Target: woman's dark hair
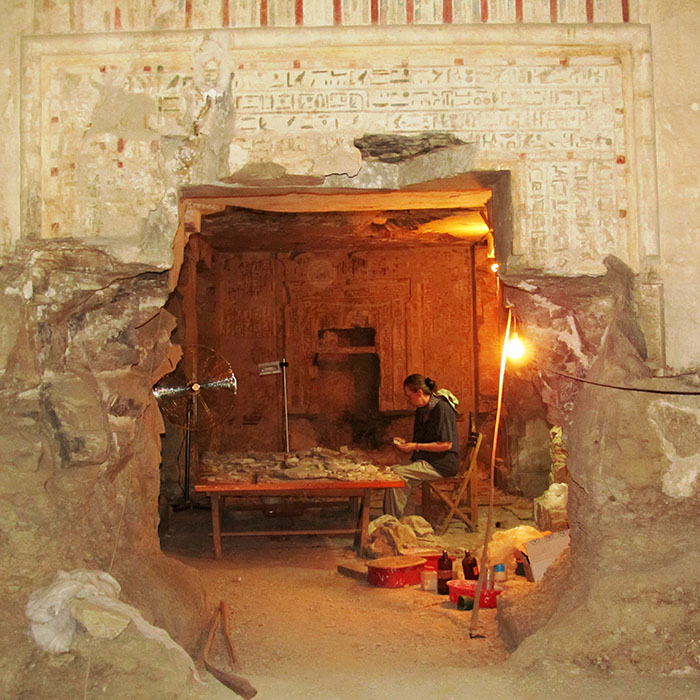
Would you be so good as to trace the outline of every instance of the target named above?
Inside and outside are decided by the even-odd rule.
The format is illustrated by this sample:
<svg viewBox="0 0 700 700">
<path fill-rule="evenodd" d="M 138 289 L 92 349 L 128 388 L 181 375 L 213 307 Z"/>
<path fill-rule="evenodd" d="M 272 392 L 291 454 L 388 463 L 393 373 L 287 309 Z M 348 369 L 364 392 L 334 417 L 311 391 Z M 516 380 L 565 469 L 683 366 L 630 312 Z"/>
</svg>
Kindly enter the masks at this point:
<svg viewBox="0 0 700 700">
<path fill-rule="evenodd" d="M 437 385 L 431 378 L 418 374 L 411 374 L 403 381 L 403 386 L 409 388 L 414 392 L 419 390 L 427 395 L 432 393 L 437 389 Z"/>
</svg>

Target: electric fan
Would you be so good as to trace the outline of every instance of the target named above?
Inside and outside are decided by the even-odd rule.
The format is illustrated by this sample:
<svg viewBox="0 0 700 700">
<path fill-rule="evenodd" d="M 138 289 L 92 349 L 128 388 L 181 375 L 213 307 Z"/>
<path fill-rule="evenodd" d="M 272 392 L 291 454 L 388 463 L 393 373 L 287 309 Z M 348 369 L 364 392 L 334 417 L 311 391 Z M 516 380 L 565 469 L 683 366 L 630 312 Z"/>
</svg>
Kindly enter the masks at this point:
<svg viewBox="0 0 700 700">
<path fill-rule="evenodd" d="M 224 420 L 233 409 L 233 397 L 237 392 L 237 381 L 230 365 L 222 355 L 207 346 L 199 345 L 184 346 L 182 356 L 173 371 L 163 377 L 153 388 L 153 393 L 164 415 L 171 423 L 185 431 L 185 462 L 184 485 L 185 508 L 190 506 L 190 480 L 191 432 L 210 430 Z"/>
</svg>

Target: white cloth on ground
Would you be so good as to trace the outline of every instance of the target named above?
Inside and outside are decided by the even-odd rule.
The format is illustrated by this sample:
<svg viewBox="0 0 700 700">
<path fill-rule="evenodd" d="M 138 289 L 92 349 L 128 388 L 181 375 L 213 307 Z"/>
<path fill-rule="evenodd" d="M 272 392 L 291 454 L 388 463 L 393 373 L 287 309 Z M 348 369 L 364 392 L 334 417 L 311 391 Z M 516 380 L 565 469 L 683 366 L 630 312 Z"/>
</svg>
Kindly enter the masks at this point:
<svg viewBox="0 0 700 700">
<path fill-rule="evenodd" d="M 137 609 L 117 599 L 121 591 L 119 583 L 110 575 L 105 572 L 97 570 L 76 569 L 70 572 L 59 570 L 53 584 L 37 590 L 30 595 L 25 611 L 30 623 L 31 633 L 38 646 L 44 650 L 54 653 L 65 653 L 71 648 L 76 630 L 76 621 L 71 612 L 71 602 L 74 598 L 87 600 L 107 609 L 127 615 L 144 637 L 152 639 L 184 656 L 196 680 L 202 682 L 188 653 L 170 637 L 166 631 L 152 625 L 145 620 Z"/>
</svg>

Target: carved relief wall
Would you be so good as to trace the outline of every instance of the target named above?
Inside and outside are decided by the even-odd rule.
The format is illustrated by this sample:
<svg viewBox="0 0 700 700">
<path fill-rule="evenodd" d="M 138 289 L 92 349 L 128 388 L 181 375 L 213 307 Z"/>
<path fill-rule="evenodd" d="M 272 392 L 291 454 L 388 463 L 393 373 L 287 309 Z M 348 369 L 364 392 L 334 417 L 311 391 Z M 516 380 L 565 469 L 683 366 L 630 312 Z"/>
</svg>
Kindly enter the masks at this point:
<svg viewBox="0 0 700 700">
<path fill-rule="evenodd" d="M 158 246 L 164 217 L 174 219 L 177 188 L 193 184 L 218 183 L 242 168 L 262 162 L 283 163 L 289 174 L 316 174 L 314 158 L 307 158 L 309 137 L 347 139 L 336 147 L 352 149 L 351 140 L 366 133 L 448 131 L 477 146 L 476 158 L 466 169 L 511 170 L 515 210 L 512 265 L 560 274 L 603 274 L 602 258 L 613 254 L 637 270 L 643 257 L 656 254 L 655 191 L 641 175 L 654 169 L 651 123 L 644 95 L 648 87 L 647 34 L 634 27 L 619 27 L 614 40 L 593 30 L 564 33 L 556 26 L 539 31 L 537 50 L 522 42 L 512 26 L 489 34 L 465 27 L 461 32 L 433 37 L 393 33 L 394 47 L 356 47 L 373 39 L 368 28 L 360 41 L 352 30 L 337 35 L 334 49 L 303 46 L 315 37 L 295 32 L 279 37 L 280 49 L 258 46 L 261 36 L 223 31 L 210 38 L 191 32 L 177 36 L 153 35 L 147 50 L 132 51 L 131 37 L 109 35 L 101 43 L 79 38 L 79 49 L 31 39 L 25 46 L 28 120 L 25 125 L 26 187 L 25 222 L 44 237 L 71 235 L 134 237 L 143 250 Z M 328 178 L 328 184 L 352 186 L 352 177 Z"/>
<path fill-rule="evenodd" d="M 239 395 L 233 415 L 218 439 L 226 448 L 267 449 L 280 438 L 282 412 L 281 377 L 259 375 L 258 364 L 286 358 L 292 449 L 315 432 L 336 440 L 351 434 L 343 426 L 331 431 L 330 423 L 342 424 L 357 405 L 347 392 L 366 393 L 368 380 L 352 358 L 375 356 L 379 375 L 372 417 L 385 416 L 387 427 L 393 415 L 411 412 L 403 393 L 402 380 L 413 371 L 429 375 L 460 398 L 462 412 L 472 411 L 476 381 L 471 250 L 469 246 L 441 246 L 361 251 L 321 251 L 292 256 L 288 254 L 246 253 L 219 255 L 213 259 L 217 281 L 216 312 L 220 349 L 231 362 L 239 380 Z"/>
</svg>

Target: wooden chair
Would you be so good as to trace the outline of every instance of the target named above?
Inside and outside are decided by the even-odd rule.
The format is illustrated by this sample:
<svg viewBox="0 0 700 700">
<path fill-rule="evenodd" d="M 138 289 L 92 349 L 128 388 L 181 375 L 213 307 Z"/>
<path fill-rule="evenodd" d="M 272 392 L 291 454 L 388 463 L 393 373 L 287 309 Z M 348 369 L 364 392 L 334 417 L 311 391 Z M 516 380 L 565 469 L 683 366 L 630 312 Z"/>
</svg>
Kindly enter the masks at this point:
<svg viewBox="0 0 700 700">
<path fill-rule="evenodd" d="M 474 532 L 478 529 L 477 459 L 479 449 L 482 441 L 483 435 L 475 430 L 472 421 L 470 421 L 470 431 L 468 436 L 466 453 L 456 476 L 422 482 L 422 509 L 423 517 L 432 524 L 432 507 L 437 504 L 447 509 L 447 514 L 439 525 L 433 527 L 438 536 L 442 536 L 446 531 L 450 523 L 454 518 L 458 518 Z"/>
</svg>

